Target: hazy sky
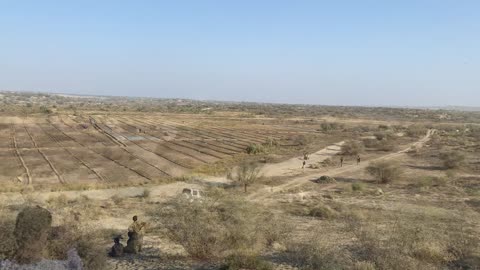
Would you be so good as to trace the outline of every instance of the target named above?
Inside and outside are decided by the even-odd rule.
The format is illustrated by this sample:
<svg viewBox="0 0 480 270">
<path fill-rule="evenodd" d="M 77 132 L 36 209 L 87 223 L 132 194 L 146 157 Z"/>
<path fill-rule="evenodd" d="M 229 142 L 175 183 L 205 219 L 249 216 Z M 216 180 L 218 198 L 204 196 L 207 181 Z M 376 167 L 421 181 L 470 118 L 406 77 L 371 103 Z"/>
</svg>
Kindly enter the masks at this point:
<svg viewBox="0 0 480 270">
<path fill-rule="evenodd" d="M 224 100 L 356 105 L 408 105 L 412 106 L 451 105 L 480 106 L 480 1 L 456 0 L 391 0 L 313 1 L 291 0 L 244 0 L 94 1 L 0 0 L 0 90 L 24 90 L 87 94 L 171 97 Z"/>
</svg>

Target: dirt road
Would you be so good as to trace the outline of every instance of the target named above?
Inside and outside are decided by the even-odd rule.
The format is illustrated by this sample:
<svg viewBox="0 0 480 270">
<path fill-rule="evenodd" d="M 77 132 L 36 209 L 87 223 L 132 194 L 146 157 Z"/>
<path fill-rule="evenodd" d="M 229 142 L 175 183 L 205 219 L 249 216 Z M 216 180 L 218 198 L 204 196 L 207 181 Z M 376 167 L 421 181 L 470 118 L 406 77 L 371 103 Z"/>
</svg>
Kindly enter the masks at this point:
<svg viewBox="0 0 480 270">
<path fill-rule="evenodd" d="M 302 163 L 304 160 L 304 156 L 296 157 L 292 158 L 283 162 L 272 164 L 268 164 L 263 167 L 261 171 L 261 175 L 268 177 L 279 176 L 283 176 L 294 175 L 302 173 L 306 171 L 314 171 L 308 168 L 308 164 L 316 164 L 339 153 L 341 147 L 344 143 L 344 140 L 335 144 L 329 146 L 314 153 L 309 155 L 309 159 L 306 160 L 306 164 L 305 169 L 302 169 Z"/>
<path fill-rule="evenodd" d="M 370 162 L 375 162 L 377 161 L 395 159 L 404 154 L 413 148 L 421 148 L 425 143 L 429 141 L 431 137 L 436 131 L 432 129 L 428 130 L 426 135 L 416 142 L 413 143 L 404 149 L 397 152 L 388 154 L 371 160 L 365 161 L 358 165 L 349 165 L 337 168 L 322 172 L 321 175 L 315 175 L 301 176 L 295 177 L 286 183 L 275 187 L 273 190 L 269 187 L 257 190 L 257 191 L 247 196 L 248 199 L 253 200 L 260 200 L 280 191 L 300 186 L 306 183 L 307 181 L 316 179 L 323 175 L 336 176 L 343 173 L 356 171 L 365 169 Z"/>
</svg>

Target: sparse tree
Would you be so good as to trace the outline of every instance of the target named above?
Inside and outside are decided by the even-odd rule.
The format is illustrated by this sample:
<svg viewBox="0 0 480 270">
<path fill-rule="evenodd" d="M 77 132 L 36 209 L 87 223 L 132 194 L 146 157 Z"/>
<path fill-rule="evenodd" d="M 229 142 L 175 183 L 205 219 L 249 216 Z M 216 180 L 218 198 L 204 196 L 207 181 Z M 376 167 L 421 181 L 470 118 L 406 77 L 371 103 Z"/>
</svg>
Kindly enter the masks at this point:
<svg viewBox="0 0 480 270">
<path fill-rule="evenodd" d="M 257 181 L 260 175 L 260 168 L 257 163 L 249 162 L 244 161 L 237 167 L 230 172 L 228 173 L 227 178 L 230 179 L 244 187 L 244 191 L 246 194 L 248 186 L 252 184 Z"/>
</svg>

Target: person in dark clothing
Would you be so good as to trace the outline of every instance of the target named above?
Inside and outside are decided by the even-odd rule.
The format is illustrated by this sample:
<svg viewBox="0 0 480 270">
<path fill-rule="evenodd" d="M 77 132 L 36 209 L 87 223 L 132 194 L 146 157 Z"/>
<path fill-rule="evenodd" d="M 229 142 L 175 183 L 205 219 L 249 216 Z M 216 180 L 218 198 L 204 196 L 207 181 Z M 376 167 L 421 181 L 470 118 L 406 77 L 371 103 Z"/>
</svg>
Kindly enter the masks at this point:
<svg viewBox="0 0 480 270">
<path fill-rule="evenodd" d="M 120 257 L 124 255 L 124 246 L 120 243 L 120 239 L 122 239 L 122 237 L 120 236 L 118 236 L 114 238 L 114 245 L 113 245 L 109 254 L 109 256 L 114 257 Z"/>
<path fill-rule="evenodd" d="M 340 166 L 343 167 L 344 158 L 342 155 L 340 158 Z"/>
</svg>

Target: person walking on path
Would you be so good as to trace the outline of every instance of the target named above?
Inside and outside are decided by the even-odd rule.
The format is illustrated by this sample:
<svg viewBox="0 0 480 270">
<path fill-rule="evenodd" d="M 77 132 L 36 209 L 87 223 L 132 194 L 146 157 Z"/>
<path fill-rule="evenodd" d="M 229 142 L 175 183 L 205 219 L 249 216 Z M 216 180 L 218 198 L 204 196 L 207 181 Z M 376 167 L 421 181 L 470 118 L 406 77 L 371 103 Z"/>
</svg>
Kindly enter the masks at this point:
<svg viewBox="0 0 480 270">
<path fill-rule="evenodd" d="M 343 167 L 344 158 L 342 155 L 340 158 L 340 167 Z"/>
</svg>

